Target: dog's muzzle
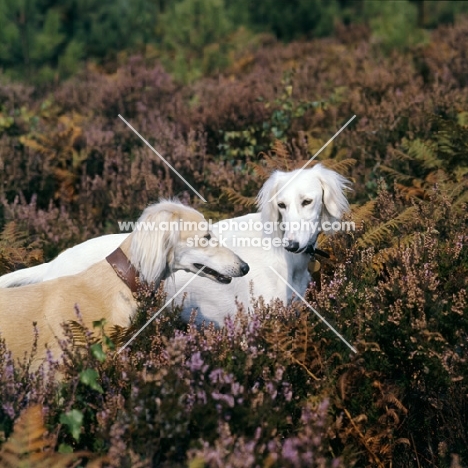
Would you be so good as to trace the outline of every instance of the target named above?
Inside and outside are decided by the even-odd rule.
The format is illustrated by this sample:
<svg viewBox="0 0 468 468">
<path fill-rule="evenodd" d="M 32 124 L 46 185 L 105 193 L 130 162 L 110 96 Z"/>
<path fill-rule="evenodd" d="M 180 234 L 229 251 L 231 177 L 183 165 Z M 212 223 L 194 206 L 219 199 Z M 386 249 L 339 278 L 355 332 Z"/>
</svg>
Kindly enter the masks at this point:
<svg viewBox="0 0 468 468">
<path fill-rule="evenodd" d="M 296 241 L 288 241 L 288 245 L 284 248 L 288 251 L 292 253 L 302 254 L 307 254 L 312 256 L 317 255 L 321 256 L 325 258 L 330 258 L 330 255 L 326 252 L 322 250 L 315 248 L 315 242 L 308 244 L 305 248 L 299 249 L 299 243 Z"/>
<path fill-rule="evenodd" d="M 231 276 L 224 275 L 215 270 L 204 265 L 199 263 L 194 263 L 195 269 L 202 270 L 204 275 L 210 277 L 223 284 L 229 284 L 232 280 Z M 248 264 L 243 261 L 240 266 L 240 275 L 234 275 L 237 276 L 245 276 L 249 272 L 250 268 Z"/>
</svg>

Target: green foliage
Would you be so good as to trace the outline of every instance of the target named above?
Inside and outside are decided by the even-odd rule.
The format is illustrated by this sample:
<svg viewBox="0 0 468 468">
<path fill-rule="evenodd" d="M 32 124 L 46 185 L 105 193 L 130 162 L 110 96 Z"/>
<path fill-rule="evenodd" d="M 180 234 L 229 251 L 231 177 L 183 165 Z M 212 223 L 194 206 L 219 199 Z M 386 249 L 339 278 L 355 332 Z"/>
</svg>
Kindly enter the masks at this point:
<svg viewBox="0 0 468 468">
<path fill-rule="evenodd" d="M 101 344 L 99 343 L 93 344 L 90 348 L 93 355 L 100 363 L 104 362 L 106 358 L 106 354 L 103 349 Z"/>
<path fill-rule="evenodd" d="M 60 76 L 67 77 L 77 73 L 81 66 L 80 62 L 84 59 L 86 55 L 86 51 L 84 43 L 80 42 L 74 39 L 67 44 L 63 54 L 58 57 L 58 69 Z"/>
<path fill-rule="evenodd" d="M 154 40 L 154 31 L 159 14 L 158 2 L 143 0 L 137 0 L 130 2 L 122 0 L 113 1 L 107 0 L 103 1 L 95 0 L 85 2 L 70 0 L 64 4 L 66 11 L 75 13 L 70 20 L 70 25 L 75 34 L 70 36 L 70 40 L 74 40 L 85 47 L 86 56 L 100 58 L 114 57 L 118 52 L 126 50 L 132 51 L 139 48 L 143 48 L 150 40 Z"/>
<path fill-rule="evenodd" d="M 293 98 L 293 86 L 290 74 L 281 81 L 281 95 L 270 102 L 259 96 L 258 100 L 270 114 L 268 119 L 256 126 L 251 125 L 245 129 L 229 131 L 221 131 L 221 142 L 219 146 L 221 159 L 228 161 L 251 158 L 263 151 L 267 151 L 271 142 L 276 140 L 284 142 L 290 136 L 293 124 L 301 119 L 308 110 L 317 111 L 325 109 L 327 105 L 336 103 L 340 90 L 336 91 L 328 101 L 309 101 Z"/>
<path fill-rule="evenodd" d="M 161 17 L 159 24 L 159 32 L 161 39 L 161 45 L 163 52 L 162 61 L 166 68 L 171 71 L 178 80 L 185 82 L 189 82 L 208 74 L 224 69 L 229 63 L 229 54 L 233 47 L 231 37 L 236 28 L 234 24 L 226 13 L 225 0 L 181 0 L 171 4 L 168 9 Z"/>
<path fill-rule="evenodd" d="M 418 44 L 428 42 L 428 34 L 417 24 L 417 10 L 415 5 L 409 2 L 389 1 L 384 2 L 363 2 L 363 16 L 369 19 L 370 26 L 377 46 L 388 52 L 394 49 L 402 50 L 408 47 Z"/>
<path fill-rule="evenodd" d="M 268 0 L 253 2 L 246 0 L 241 0 L 232 4 L 231 9 L 236 18 L 247 20 L 249 25 L 257 30 L 272 32 L 280 39 L 286 41 L 307 36 L 329 36 L 333 31 L 335 17 L 339 16 L 339 6 L 337 0 L 294 0 L 286 2 L 280 2 L 273 0 Z"/>
<path fill-rule="evenodd" d="M 8 0 L 0 0 L 0 59 L 6 66 L 6 72 L 15 79 L 29 79 L 40 83 L 49 82 L 58 78 L 65 78 L 78 71 L 82 66 L 83 60 L 91 57 L 99 60 L 115 57 L 119 51 L 142 49 L 150 39 L 154 40 L 154 26 L 158 9 L 154 2 L 143 0 L 128 2 L 121 0 L 116 2 L 108 0 L 104 1 L 93 0 L 85 2 L 75 0 L 44 2 L 40 0 L 31 0 L 19 2 Z"/>
<path fill-rule="evenodd" d="M 80 437 L 83 425 L 83 415 L 81 411 L 74 409 L 64 414 L 61 415 L 60 420 L 61 423 L 68 427 L 68 429 L 73 438 L 78 441 Z"/>
<path fill-rule="evenodd" d="M 468 1 L 462 1 L 450 0 L 441 2 L 437 0 L 425 0 L 425 5 L 423 21 L 423 26 L 431 28 L 435 28 L 441 24 L 454 23 L 460 15 L 464 15 L 468 14 Z"/>
<path fill-rule="evenodd" d="M 98 391 L 99 393 L 103 393 L 102 386 L 97 382 L 98 374 L 96 370 L 92 369 L 86 369 L 81 372 L 79 376 L 80 378 L 80 382 L 88 386 L 92 389 Z M 93 350 L 93 355 L 95 355 L 95 350 Z M 98 360 L 102 361 L 99 356 Z"/>
</svg>

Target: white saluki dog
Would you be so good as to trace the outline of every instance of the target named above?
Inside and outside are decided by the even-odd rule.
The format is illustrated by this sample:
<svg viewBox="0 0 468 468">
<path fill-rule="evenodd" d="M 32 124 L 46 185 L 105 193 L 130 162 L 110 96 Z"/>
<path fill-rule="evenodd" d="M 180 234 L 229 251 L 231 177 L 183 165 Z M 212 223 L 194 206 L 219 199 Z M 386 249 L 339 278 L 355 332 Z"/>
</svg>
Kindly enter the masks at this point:
<svg viewBox="0 0 468 468">
<path fill-rule="evenodd" d="M 63 337 L 62 323 L 71 320 L 76 320 L 76 307 L 80 312 L 84 324 L 91 328 L 93 321 L 105 319 L 107 326 L 128 326 L 137 309 L 137 303 L 134 295 L 140 283 L 153 283 L 157 287 L 162 279 L 178 270 L 196 273 L 213 282 L 228 284 L 232 278 L 245 275 L 249 270 L 248 265 L 229 249 L 221 246 L 194 246 L 192 239 L 212 237 L 207 222 L 200 213 L 179 203 L 165 201 L 146 208 L 138 221 L 141 227 L 110 247 L 106 244 L 96 263 L 79 273 L 25 286 L 0 290 L 0 336 L 5 339 L 7 347 L 15 357 L 21 357 L 32 349 L 34 338 L 33 322 L 38 330 L 37 354 L 33 365 L 34 369 L 46 355 L 46 343 L 56 358 L 61 353 L 58 338 Z M 80 262 L 80 254 L 69 259 L 73 263 Z M 82 246 L 83 250 L 86 255 L 86 247 Z"/>
<path fill-rule="evenodd" d="M 320 230 L 331 233 L 332 223 L 340 220 L 349 207 L 344 191 L 350 187 L 346 178 L 318 163 L 310 169 L 287 172 L 275 171 L 265 183 L 258 196 L 259 213 L 250 214 L 236 218 L 225 220 L 213 225 L 213 231 L 223 245 L 233 250 L 250 265 L 250 274 L 244 278 L 236 278 L 227 286 L 222 286 L 202 278 L 196 278 L 186 289 L 187 296 L 184 302 L 182 317 L 187 321 L 194 307 L 198 312 L 196 319 L 198 323 L 207 320 L 222 325 L 224 317 L 237 311 L 236 301 L 248 308 L 252 297 L 262 297 L 268 303 L 274 299 L 279 299 L 285 303 L 291 299 L 293 292 L 269 267 L 271 267 L 300 294 L 304 294 L 310 280 L 308 269 L 309 255 L 315 248 Z M 0 278 L 0 288 L 47 280 L 76 272 L 103 258 L 119 245 L 128 234 L 114 234 L 92 239 L 65 251 L 51 262 L 8 274 Z M 165 282 L 169 297 L 188 281 L 188 275 L 179 271 Z"/>
</svg>

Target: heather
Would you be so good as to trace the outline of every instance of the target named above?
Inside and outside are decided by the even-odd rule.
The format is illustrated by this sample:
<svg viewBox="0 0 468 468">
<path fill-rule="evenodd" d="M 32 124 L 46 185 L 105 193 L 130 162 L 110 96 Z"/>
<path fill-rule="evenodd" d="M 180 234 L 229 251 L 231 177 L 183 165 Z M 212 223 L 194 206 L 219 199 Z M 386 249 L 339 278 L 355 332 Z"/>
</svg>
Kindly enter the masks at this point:
<svg viewBox="0 0 468 468">
<path fill-rule="evenodd" d="M 283 44 L 269 37 L 259 48 L 247 49 L 221 73 L 202 77 L 183 85 L 159 61 L 134 54 L 113 70 L 91 66 L 49 90 L 2 79 L 0 86 L 0 211 L 0 273 L 49 260 L 63 249 L 93 236 L 117 231 L 118 220 L 135 220 L 145 206 L 161 197 L 177 196 L 216 220 L 253 211 L 253 199 L 272 169 L 290 170 L 304 164 L 353 114 L 358 117 L 316 159 L 346 176 L 353 182 L 351 219 L 356 221 L 357 231 L 321 238 L 320 247 L 329 252 L 305 297 L 359 352 L 354 355 L 306 306 L 256 303 L 253 311 L 241 310 L 220 329 L 181 323 L 177 310 L 165 310 L 140 336 L 119 354 L 118 349 L 165 303 L 162 292 L 146 288 L 140 294 L 140 309 L 131 327 L 103 335 L 100 323 L 92 330 L 82 329 L 78 308 L 76 322 L 69 324 L 60 383 L 46 369 L 30 374 L 27 359 L 15 363 L 0 344 L 0 418 L 2 466 L 71 466 L 79 460 L 82 466 L 303 467 L 395 466 L 400 467 L 456 467 L 468 464 L 467 284 L 468 264 L 466 213 L 468 162 L 467 21 L 441 27 L 432 32 L 427 42 L 389 50 L 370 40 L 369 30 L 361 25 L 342 26 L 335 37 Z M 209 201 L 204 205 L 117 116 L 121 114 Z"/>
</svg>

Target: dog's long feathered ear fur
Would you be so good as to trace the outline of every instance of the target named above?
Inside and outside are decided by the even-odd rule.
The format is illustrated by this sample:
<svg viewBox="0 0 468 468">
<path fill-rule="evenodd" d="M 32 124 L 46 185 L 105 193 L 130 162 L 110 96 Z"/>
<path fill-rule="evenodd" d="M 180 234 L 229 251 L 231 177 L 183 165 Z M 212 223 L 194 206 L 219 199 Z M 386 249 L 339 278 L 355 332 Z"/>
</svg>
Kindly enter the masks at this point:
<svg viewBox="0 0 468 468">
<path fill-rule="evenodd" d="M 138 221 L 137 228 L 131 233 L 130 260 L 131 262 L 139 272 L 142 280 L 148 282 L 155 282 L 161 280 L 167 265 L 170 269 L 174 262 L 174 251 L 179 238 L 179 231 L 174 229 L 169 229 L 171 221 L 178 221 L 177 216 L 174 212 L 163 208 L 159 205 L 152 205 L 145 209 Z"/>
<path fill-rule="evenodd" d="M 336 172 L 326 168 L 322 164 L 317 164 L 313 169 L 314 175 L 318 177 L 321 183 L 323 191 L 323 197 L 324 211 L 322 217 L 322 222 L 327 221 L 331 222 L 341 220 L 343 214 L 349 210 L 349 204 L 344 192 L 350 189 L 350 183 L 347 179 Z"/>
<path fill-rule="evenodd" d="M 273 222 L 279 222 L 280 216 L 279 210 L 278 210 L 276 198 L 270 201 L 269 200 L 276 195 L 279 178 L 282 173 L 276 170 L 264 184 L 257 197 L 257 205 L 261 214 L 262 223 Z"/>
</svg>

